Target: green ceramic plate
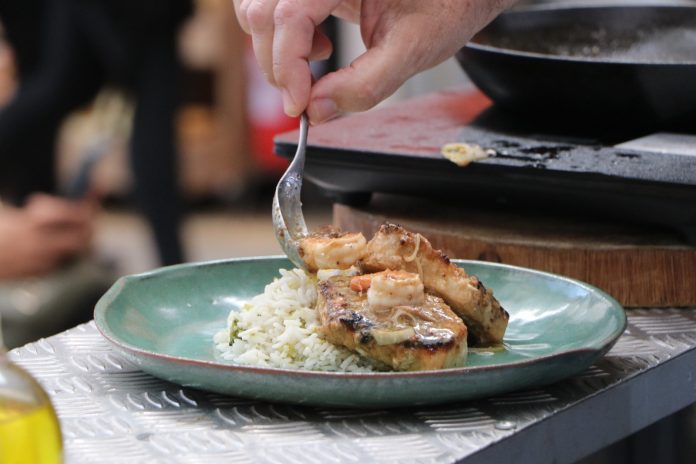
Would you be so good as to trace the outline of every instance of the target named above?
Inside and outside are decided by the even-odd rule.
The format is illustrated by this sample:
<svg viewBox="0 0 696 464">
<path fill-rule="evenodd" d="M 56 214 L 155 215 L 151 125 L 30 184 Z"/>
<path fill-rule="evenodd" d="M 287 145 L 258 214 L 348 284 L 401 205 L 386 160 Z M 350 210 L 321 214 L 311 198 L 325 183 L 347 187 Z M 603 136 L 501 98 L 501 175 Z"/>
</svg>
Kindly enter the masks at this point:
<svg viewBox="0 0 696 464">
<path fill-rule="evenodd" d="M 300 404 L 363 407 L 377 407 L 431 404 L 471 399 L 554 382 L 581 372 L 608 351 L 624 330 L 627 321 L 623 309 L 615 300 L 592 286 L 555 275 L 504 265 L 470 261 L 455 261 L 470 273 L 478 276 L 494 293 L 511 315 L 505 338 L 506 351 L 491 353 L 470 353 L 467 367 L 434 371 L 407 373 L 392 372 L 359 374 L 317 372 L 231 365 L 216 360 L 212 336 L 225 326 L 228 313 L 256 294 L 278 275 L 278 269 L 292 267 L 284 257 L 262 257 L 173 266 L 122 278 L 103 296 L 96 306 L 95 318 L 98 328 L 120 353 L 144 371 L 180 385 L 233 395 Z"/>
</svg>

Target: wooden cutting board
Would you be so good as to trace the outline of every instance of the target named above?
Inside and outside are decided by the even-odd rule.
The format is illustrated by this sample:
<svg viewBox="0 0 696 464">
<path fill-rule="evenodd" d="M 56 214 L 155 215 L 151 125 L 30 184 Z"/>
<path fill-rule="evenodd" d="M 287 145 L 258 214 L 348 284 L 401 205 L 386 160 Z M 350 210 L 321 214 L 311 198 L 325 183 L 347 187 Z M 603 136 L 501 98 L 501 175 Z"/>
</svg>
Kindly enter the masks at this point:
<svg viewBox="0 0 696 464">
<path fill-rule="evenodd" d="M 449 205 L 431 200 L 382 195 L 375 195 L 369 205 L 358 208 L 338 204 L 334 205 L 334 224 L 348 231 L 361 231 L 369 239 L 384 221 L 397 223 L 428 238 L 435 247 L 442 250 L 451 258 L 484 260 L 526 267 L 555 273 L 584 281 L 604 290 L 627 307 L 647 307 L 696 306 L 696 247 L 687 245 L 675 233 L 643 226 L 620 224 L 587 219 L 553 217 L 540 214 L 487 211 L 468 206 L 464 198 L 460 199 L 461 205 Z"/>
</svg>

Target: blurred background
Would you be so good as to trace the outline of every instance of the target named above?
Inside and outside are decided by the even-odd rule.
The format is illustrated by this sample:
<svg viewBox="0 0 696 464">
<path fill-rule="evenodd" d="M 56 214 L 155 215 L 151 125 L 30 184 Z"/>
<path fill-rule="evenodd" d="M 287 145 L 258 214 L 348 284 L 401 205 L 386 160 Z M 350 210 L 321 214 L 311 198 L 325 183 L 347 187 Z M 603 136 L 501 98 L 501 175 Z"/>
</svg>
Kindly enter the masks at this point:
<svg viewBox="0 0 696 464">
<path fill-rule="evenodd" d="M 21 2 L 0 0 L 0 307 L 6 343 L 10 348 L 90 319 L 94 301 L 119 276 L 184 262 L 281 253 L 272 232 L 270 209 L 273 189 L 288 162 L 273 153 L 273 136 L 297 127 L 298 121 L 284 116 L 280 94 L 265 82 L 256 66 L 249 40 L 238 26 L 230 0 L 28 0 Z M 472 85 L 453 59 L 413 78 L 383 105 L 454 85 Z M 324 25 L 326 34 L 335 42 L 335 53 L 328 61 L 314 64 L 316 77 L 350 62 L 364 50 L 358 27 L 329 20 Z M 331 222 L 331 203 L 307 182 L 303 194 L 309 227 Z M 65 201 L 79 205 L 80 211 L 68 211 Z M 37 191 L 51 196 L 36 199 Z"/>
<path fill-rule="evenodd" d="M 282 253 L 272 232 L 270 208 L 274 187 L 288 162 L 273 153 L 273 136 L 297 127 L 298 121 L 284 116 L 280 94 L 265 82 L 255 62 L 250 42 L 239 28 L 229 0 L 0 0 L 0 314 L 5 346 L 12 348 L 66 329 L 92 318 L 93 304 L 118 277 L 176 263 Z M 454 85 L 471 85 L 453 58 L 411 79 L 381 106 Z M 358 27 L 329 20 L 323 26 L 336 47 L 329 61 L 314 64 L 317 77 L 351 61 L 364 51 Z M 306 183 L 303 192 L 306 217 L 310 228 L 331 222 L 331 204 L 313 185 Z M 574 3 L 661 3 L 656 0 L 586 0 Z M 616 462 L 596 456 L 584 462 Z M 565 0 L 538 0 L 520 4 L 560 2 Z"/>
<path fill-rule="evenodd" d="M 237 25 L 230 2 L 225 0 L 196 0 L 177 32 L 177 52 L 181 65 L 178 76 L 169 77 L 178 81 L 178 106 L 175 116 L 175 130 L 178 165 L 176 173 L 184 215 L 182 236 L 187 260 L 195 260 L 274 253 L 279 252 L 270 228 L 269 205 L 275 183 L 288 163 L 273 153 L 273 138 L 276 133 L 296 128 L 298 122 L 283 115 L 279 93 L 264 82 L 253 58 L 250 44 Z M 113 262 L 118 273 L 140 272 L 160 265 L 156 249 L 145 220 L 133 200 L 133 177 L 129 156 L 135 102 L 129 90 L 107 82 L 91 101 L 69 113 L 61 124 L 55 146 L 57 185 L 68 185 L 84 160 L 95 149 L 102 152 L 90 175 L 91 186 L 102 196 L 102 207 L 96 222 L 95 252 Z M 392 101 L 464 81 L 465 77 L 455 62 L 451 61 L 412 80 L 384 105 Z M 363 47 L 356 27 L 338 28 L 331 22 L 326 29 L 338 44 L 335 56 L 315 69 L 315 74 L 324 73 L 360 54 Z M 5 33 L 0 45 L 0 105 L 11 101 L 19 84 L 19 77 L 13 45 Z M 312 214 L 327 215 L 328 204 L 315 192 L 307 192 L 308 207 Z M 3 153 L 2 157 L 23 155 Z"/>
<path fill-rule="evenodd" d="M 184 262 L 281 253 L 272 231 L 270 209 L 274 186 L 288 163 L 273 153 L 273 135 L 298 127 L 298 121 L 284 116 L 280 94 L 265 82 L 256 65 L 250 42 L 238 26 L 230 0 L 120 1 L 50 0 L 0 1 L 0 269 L 0 307 L 6 344 L 10 348 L 64 329 L 90 318 L 94 301 L 119 276 Z M 327 21 L 325 30 L 337 46 L 331 60 L 314 64 L 316 77 L 352 60 L 364 50 L 358 28 Z M 467 80 L 453 60 L 410 81 L 384 104 Z M 62 232 L 69 233 L 68 218 L 60 216 L 63 203 L 51 203 L 53 198 L 98 205 L 81 229 L 77 242 L 56 257 Z M 331 222 L 331 205 L 314 186 L 306 185 L 303 195 L 309 227 Z M 37 192 L 51 195 L 46 202 L 34 199 Z"/>
</svg>

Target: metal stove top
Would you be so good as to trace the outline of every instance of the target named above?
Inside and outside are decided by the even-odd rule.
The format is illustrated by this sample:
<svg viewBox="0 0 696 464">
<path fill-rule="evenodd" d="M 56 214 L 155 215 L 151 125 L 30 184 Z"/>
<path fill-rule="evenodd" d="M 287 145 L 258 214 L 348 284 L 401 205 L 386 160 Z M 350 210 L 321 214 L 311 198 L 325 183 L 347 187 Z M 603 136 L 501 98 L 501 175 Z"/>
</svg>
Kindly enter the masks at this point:
<svg viewBox="0 0 696 464">
<path fill-rule="evenodd" d="M 629 180 L 692 186 L 696 185 L 696 133 L 655 131 L 648 128 L 638 129 L 606 124 L 595 126 L 572 120 L 558 123 L 511 115 L 489 108 L 462 129 L 458 138 L 461 142 L 474 143 L 496 152 L 488 159 L 482 160 L 484 164 L 514 166 L 522 168 L 544 169 L 561 173 L 592 174 Z"/>
<path fill-rule="evenodd" d="M 531 208 L 576 217 L 580 215 L 609 217 L 640 224 L 666 226 L 680 233 L 687 243 L 696 243 L 696 124 L 692 134 L 685 128 L 655 128 L 623 127 L 621 123 L 565 120 L 544 120 L 532 115 L 510 115 L 495 109 L 479 92 L 464 89 L 444 91 L 367 113 L 358 114 L 312 128 L 308 146 L 306 176 L 339 202 L 356 203 L 368 200 L 372 192 L 436 196 L 440 198 L 503 208 Z M 495 151 L 493 155 L 462 168 L 443 158 L 440 152 L 443 145 L 453 142 L 476 144 Z M 289 133 L 276 138 L 276 148 L 280 154 L 290 156 L 294 151 L 297 134 Z"/>
</svg>

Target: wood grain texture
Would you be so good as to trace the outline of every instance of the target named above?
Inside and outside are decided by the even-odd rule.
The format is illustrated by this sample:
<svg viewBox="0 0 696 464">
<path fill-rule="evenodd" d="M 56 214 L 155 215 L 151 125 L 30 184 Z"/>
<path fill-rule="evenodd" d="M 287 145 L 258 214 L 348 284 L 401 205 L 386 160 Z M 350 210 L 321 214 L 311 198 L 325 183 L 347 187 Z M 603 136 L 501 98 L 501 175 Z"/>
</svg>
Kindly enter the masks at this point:
<svg viewBox="0 0 696 464">
<path fill-rule="evenodd" d="M 397 223 L 428 238 L 435 247 L 441 249 L 451 258 L 484 260 L 531 268 L 554 273 L 584 281 L 604 290 L 626 307 L 696 306 L 696 247 L 685 245 L 678 236 L 668 231 L 624 224 L 547 216 L 540 214 L 483 211 L 463 206 L 450 206 L 427 200 L 381 195 L 376 195 L 372 202 L 365 208 L 354 208 L 338 204 L 334 206 L 334 224 L 348 231 L 362 231 L 369 239 L 383 222 L 388 221 Z"/>
</svg>

